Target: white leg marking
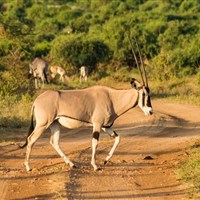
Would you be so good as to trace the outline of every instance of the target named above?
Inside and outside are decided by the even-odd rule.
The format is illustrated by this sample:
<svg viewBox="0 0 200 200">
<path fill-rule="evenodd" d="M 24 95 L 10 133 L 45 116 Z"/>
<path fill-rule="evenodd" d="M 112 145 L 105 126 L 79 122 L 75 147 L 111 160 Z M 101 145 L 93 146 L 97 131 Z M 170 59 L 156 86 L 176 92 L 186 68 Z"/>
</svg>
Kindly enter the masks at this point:
<svg viewBox="0 0 200 200">
<path fill-rule="evenodd" d="M 99 169 L 96 164 L 96 150 L 98 145 L 98 141 L 100 133 L 101 126 L 102 125 L 93 123 L 93 131 L 92 146 L 92 155 L 91 164 L 94 168 L 95 171 Z"/>
<path fill-rule="evenodd" d="M 60 128 L 58 124 L 53 124 L 53 126 L 52 124 L 50 128 L 51 130 L 51 134 L 52 134 L 50 139 L 50 143 L 61 157 L 64 159 L 65 163 L 70 165 L 71 168 L 75 167 L 75 166 L 63 152 L 60 147 L 59 144 L 60 132 Z"/>
<path fill-rule="evenodd" d="M 115 150 L 117 147 L 120 141 L 120 137 L 118 136 L 116 132 L 115 132 L 110 128 L 102 128 L 103 131 L 108 133 L 110 136 L 115 138 L 115 140 L 113 146 L 107 156 L 104 163 L 105 164 L 111 159 L 115 151 Z"/>
<path fill-rule="evenodd" d="M 98 144 L 98 140 L 94 138 L 92 140 L 92 155 L 91 164 L 94 168 L 95 171 L 99 169 L 98 168 L 95 161 L 96 159 L 96 151 Z"/>
</svg>

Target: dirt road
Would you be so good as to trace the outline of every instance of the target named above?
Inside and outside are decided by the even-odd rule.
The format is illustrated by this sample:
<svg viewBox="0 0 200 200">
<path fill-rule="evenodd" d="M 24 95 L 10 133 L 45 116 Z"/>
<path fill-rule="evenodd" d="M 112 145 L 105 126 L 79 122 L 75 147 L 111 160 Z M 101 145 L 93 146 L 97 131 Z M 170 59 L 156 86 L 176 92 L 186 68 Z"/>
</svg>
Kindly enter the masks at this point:
<svg viewBox="0 0 200 200">
<path fill-rule="evenodd" d="M 102 165 L 105 158 L 113 143 L 113 139 L 102 133 L 98 147 L 97 160 L 97 164 L 101 166 L 101 171 L 94 172 L 90 164 L 91 154 L 91 129 L 87 128 L 72 130 L 64 130 L 61 139 L 61 146 L 70 159 L 76 163 L 77 168 L 72 170 L 64 164 L 62 160 L 53 149 L 49 143 L 49 133 L 45 133 L 34 146 L 32 156 L 30 161 L 33 169 L 30 173 L 26 173 L 23 164 L 25 153 L 25 149 L 21 150 L 16 150 L 17 146 L 13 143 L 0 146 L 0 200 L 45 199 L 111 199 L 115 200 L 119 199 L 160 200 L 172 200 L 188 199 L 186 188 L 177 177 L 175 170 L 180 161 L 184 159 L 188 156 L 187 149 L 192 142 L 200 136 L 200 107 L 195 106 L 163 103 L 159 101 L 154 101 L 153 106 L 155 113 L 151 116 L 146 116 L 137 108 L 133 109 L 118 119 L 114 125 L 115 129 L 121 136 L 121 141 L 111 161 L 106 166 Z M 23 139 L 24 133 L 14 131 L 6 135 L 10 138 L 15 138 L 17 133 L 17 135 L 21 134 Z"/>
</svg>

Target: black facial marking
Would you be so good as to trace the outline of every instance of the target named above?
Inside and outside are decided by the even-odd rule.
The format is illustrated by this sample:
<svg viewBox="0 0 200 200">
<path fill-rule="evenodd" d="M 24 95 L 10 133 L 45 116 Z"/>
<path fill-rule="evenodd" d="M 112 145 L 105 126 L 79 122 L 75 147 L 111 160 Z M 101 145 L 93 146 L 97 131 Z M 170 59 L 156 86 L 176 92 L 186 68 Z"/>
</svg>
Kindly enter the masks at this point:
<svg viewBox="0 0 200 200">
<path fill-rule="evenodd" d="M 99 140 L 99 132 L 96 132 L 96 130 L 93 134 L 93 138 L 94 138 L 98 140 Z"/>
<path fill-rule="evenodd" d="M 142 96 L 142 106 L 145 106 L 145 93 L 143 91 Z"/>
<path fill-rule="evenodd" d="M 150 89 L 147 87 L 145 88 L 148 94 L 150 93 Z"/>
<path fill-rule="evenodd" d="M 149 95 L 147 101 L 147 106 L 150 107 L 152 107 L 150 97 Z"/>
<path fill-rule="evenodd" d="M 147 105 L 148 107 L 152 107 L 151 102 L 150 95 L 149 97 L 150 93 L 150 89 L 148 87 L 144 88 L 146 89 L 148 96 L 147 101 Z"/>
</svg>

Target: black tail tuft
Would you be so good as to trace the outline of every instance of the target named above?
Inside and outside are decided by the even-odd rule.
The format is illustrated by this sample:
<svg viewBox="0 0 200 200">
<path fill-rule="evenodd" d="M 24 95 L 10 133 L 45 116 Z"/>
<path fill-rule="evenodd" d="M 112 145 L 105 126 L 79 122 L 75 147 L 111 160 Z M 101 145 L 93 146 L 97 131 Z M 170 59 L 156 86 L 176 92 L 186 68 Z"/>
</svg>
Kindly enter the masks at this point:
<svg viewBox="0 0 200 200">
<path fill-rule="evenodd" d="M 46 71 L 44 71 L 45 81 L 46 79 L 47 84 L 49 84 L 49 80 L 48 82 Z"/>
<path fill-rule="evenodd" d="M 28 133 L 26 138 L 26 142 L 21 146 L 19 145 L 20 148 L 23 148 L 27 146 L 28 142 L 28 137 L 30 136 L 34 129 L 33 116 L 32 114 L 31 121 L 31 122 Z"/>
</svg>

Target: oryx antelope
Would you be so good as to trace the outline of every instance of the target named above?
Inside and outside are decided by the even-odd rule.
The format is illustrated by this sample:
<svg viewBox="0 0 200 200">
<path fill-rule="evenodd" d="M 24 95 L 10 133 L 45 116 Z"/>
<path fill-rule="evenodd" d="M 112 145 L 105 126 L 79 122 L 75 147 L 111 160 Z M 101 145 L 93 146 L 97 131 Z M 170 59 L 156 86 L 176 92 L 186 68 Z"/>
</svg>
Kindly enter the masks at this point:
<svg viewBox="0 0 200 200">
<path fill-rule="evenodd" d="M 83 65 L 80 69 L 80 82 L 82 82 L 82 80 L 87 81 L 88 75 L 88 67 L 84 66 Z"/>
<path fill-rule="evenodd" d="M 48 63 L 44 60 L 40 58 L 35 58 L 33 62 L 30 64 L 29 65 L 29 74 L 33 74 L 33 75 L 35 79 L 35 86 L 36 90 L 38 88 L 40 84 L 40 79 L 42 82 L 42 86 L 44 89 L 44 82 L 46 81 L 48 84 L 47 73 L 48 67 Z"/>
<path fill-rule="evenodd" d="M 65 82 L 66 81 L 64 80 L 69 81 L 69 77 L 67 76 L 66 72 L 62 67 L 56 66 L 51 66 L 50 69 L 52 78 L 56 78 L 54 77 L 58 74 L 60 76 L 59 80 L 63 83 Z"/>
<path fill-rule="evenodd" d="M 95 161 L 97 146 L 101 129 L 109 135 L 114 138 L 114 142 L 113 146 L 105 159 L 104 165 L 110 160 L 120 140 L 119 136 L 112 128 L 113 123 L 118 117 L 137 105 L 141 108 L 146 115 L 150 115 L 153 114 L 150 97 L 150 91 L 148 85 L 147 78 L 145 73 L 141 73 L 143 83 L 141 84 L 134 78 L 130 81 L 132 88 L 125 90 L 120 90 L 102 86 L 95 86 L 78 90 L 49 90 L 37 97 L 32 107 L 31 124 L 26 142 L 22 147 L 27 146 L 25 161 L 25 165 L 27 172 L 31 169 L 29 165 L 29 159 L 33 145 L 36 141 L 47 128 L 50 128 L 51 132 L 50 142 L 58 153 L 70 167 L 75 167 L 74 163 L 63 153 L 59 146 L 59 139 L 61 126 L 72 129 L 84 126 L 93 126 L 92 143 L 92 155 L 91 164 L 96 171 L 98 168 Z M 36 122 L 35 129 L 33 125 L 33 116 L 35 116 Z"/>
</svg>

